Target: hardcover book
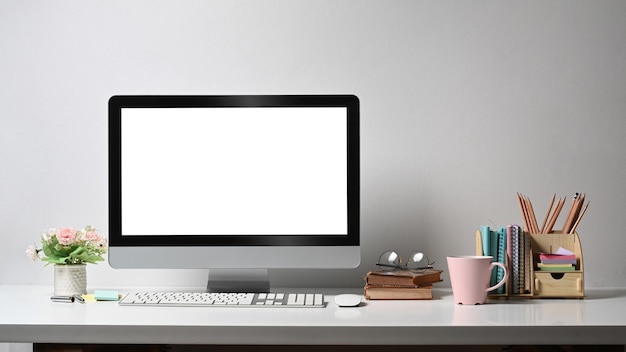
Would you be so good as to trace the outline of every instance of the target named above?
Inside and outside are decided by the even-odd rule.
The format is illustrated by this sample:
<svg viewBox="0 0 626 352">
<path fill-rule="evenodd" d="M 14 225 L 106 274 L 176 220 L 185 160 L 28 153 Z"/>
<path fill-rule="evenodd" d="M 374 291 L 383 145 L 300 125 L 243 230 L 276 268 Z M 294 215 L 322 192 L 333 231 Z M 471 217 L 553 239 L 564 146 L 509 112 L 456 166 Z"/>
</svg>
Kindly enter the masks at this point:
<svg viewBox="0 0 626 352">
<path fill-rule="evenodd" d="M 376 286 L 366 285 L 364 289 L 364 295 L 366 299 L 371 300 L 427 300 L 432 299 L 432 285 L 417 287 L 409 287 L 387 286 Z"/>
<path fill-rule="evenodd" d="M 393 286 L 416 287 L 431 285 L 436 282 L 442 281 L 441 276 L 443 270 L 431 269 L 427 269 L 420 272 L 413 272 L 406 270 L 382 271 L 371 271 L 366 274 L 366 284 L 370 286 Z"/>
</svg>

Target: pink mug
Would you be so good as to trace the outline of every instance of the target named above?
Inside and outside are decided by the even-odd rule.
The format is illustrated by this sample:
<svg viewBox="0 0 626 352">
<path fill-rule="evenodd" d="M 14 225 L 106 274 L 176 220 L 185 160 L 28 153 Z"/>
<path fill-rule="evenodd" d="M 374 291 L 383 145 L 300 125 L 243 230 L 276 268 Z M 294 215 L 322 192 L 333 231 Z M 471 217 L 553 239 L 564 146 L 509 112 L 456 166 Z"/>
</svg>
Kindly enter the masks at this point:
<svg viewBox="0 0 626 352">
<path fill-rule="evenodd" d="M 455 304 L 468 304 L 473 305 L 486 303 L 487 293 L 496 289 L 504 284 L 508 277 L 508 273 L 504 264 L 497 262 L 493 262 L 493 256 L 448 256 L 447 261 L 449 273 Z M 501 267 L 504 271 L 504 276 L 502 280 L 495 285 L 490 287 L 491 272 L 497 266 Z"/>
</svg>

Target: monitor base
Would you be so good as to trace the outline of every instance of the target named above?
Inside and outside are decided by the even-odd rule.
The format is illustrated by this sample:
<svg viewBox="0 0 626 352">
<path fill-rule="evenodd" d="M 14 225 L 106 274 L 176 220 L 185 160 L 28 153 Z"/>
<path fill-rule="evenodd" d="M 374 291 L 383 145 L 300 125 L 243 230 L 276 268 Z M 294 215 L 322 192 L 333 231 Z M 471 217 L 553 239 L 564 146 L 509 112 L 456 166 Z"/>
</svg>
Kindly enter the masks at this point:
<svg viewBox="0 0 626 352">
<path fill-rule="evenodd" d="M 249 293 L 266 292 L 270 292 L 269 274 L 267 269 L 210 269 L 207 286 L 207 292 L 244 292 Z"/>
</svg>

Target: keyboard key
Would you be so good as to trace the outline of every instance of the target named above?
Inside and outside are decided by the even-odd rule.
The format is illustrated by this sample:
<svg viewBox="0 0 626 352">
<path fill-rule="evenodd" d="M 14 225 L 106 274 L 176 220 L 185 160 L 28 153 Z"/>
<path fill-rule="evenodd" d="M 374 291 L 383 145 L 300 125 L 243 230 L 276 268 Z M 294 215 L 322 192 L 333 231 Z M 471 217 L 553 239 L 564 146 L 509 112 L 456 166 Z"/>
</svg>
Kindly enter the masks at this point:
<svg viewBox="0 0 626 352">
<path fill-rule="evenodd" d="M 288 298 L 288 300 L 287 305 L 292 306 L 303 306 L 304 304 L 305 295 L 303 294 L 290 294 Z"/>
</svg>

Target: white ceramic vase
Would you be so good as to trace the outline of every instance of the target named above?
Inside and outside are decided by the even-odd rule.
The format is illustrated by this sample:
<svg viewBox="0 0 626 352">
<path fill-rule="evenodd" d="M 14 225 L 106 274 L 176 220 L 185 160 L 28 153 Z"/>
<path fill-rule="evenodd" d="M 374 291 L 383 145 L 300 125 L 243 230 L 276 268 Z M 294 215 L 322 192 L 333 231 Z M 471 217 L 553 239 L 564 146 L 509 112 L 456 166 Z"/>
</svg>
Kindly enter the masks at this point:
<svg viewBox="0 0 626 352">
<path fill-rule="evenodd" d="M 87 284 L 86 264 L 78 264 L 74 265 L 54 265 L 54 295 L 63 296 L 72 296 L 78 294 L 86 294 L 87 292 L 86 288 Z"/>
</svg>

